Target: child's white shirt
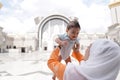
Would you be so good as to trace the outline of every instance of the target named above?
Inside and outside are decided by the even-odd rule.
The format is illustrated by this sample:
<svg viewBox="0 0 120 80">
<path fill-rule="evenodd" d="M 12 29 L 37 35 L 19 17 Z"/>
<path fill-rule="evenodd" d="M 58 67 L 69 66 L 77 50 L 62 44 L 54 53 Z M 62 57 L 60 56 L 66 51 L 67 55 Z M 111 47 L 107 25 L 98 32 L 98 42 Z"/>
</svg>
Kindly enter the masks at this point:
<svg viewBox="0 0 120 80">
<path fill-rule="evenodd" d="M 77 38 L 73 40 L 72 41 L 66 33 L 65 34 L 61 34 L 57 36 L 62 40 L 67 40 L 68 42 L 68 44 L 64 46 L 61 46 L 61 48 L 60 53 L 63 60 L 66 60 L 70 55 L 71 50 L 73 47 L 75 43 L 79 43 L 79 42 L 78 38 Z"/>
</svg>

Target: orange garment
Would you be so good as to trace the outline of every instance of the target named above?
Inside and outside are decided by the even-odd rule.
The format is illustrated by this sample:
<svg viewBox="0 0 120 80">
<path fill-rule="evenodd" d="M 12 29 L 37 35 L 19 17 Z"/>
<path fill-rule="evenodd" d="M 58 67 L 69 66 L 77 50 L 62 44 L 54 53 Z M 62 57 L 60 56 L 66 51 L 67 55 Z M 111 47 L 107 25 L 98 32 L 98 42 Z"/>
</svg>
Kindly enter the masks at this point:
<svg viewBox="0 0 120 80">
<path fill-rule="evenodd" d="M 60 61 L 59 63 L 59 48 L 55 48 L 50 56 L 50 57 L 47 63 L 48 66 L 51 70 L 56 76 L 59 80 L 63 80 L 64 70 L 65 72 L 66 65 L 61 63 Z M 78 53 L 74 52 L 73 51 L 72 56 L 78 60 L 79 61 L 83 60 L 83 56 L 78 52 L 76 52 Z"/>
<path fill-rule="evenodd" d="M 80 62 L 82 60 L 84 60 L 84 56 L 79 52 L 72 52 L 72 57 L 73 57 L 79 61 Z"/>
</svg>

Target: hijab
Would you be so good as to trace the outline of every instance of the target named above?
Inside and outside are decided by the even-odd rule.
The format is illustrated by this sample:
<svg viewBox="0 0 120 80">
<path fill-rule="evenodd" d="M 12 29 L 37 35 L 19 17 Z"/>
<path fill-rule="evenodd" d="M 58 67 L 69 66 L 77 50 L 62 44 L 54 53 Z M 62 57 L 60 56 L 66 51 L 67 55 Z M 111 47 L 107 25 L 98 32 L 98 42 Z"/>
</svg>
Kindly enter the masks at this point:
<svg viewBox="0 0 120 80">
<path fill-rule="evenodd" d="M 92 44 L 90 48 L 90 54 L 88 60 L 86 61 L 81 62 L 81 64 L 79 65 L 77 65 L 70 63 L 66 66 L 66 69 L 64 75 L 64 80 L 115 80 L 119 72 L 120 64 L 120 47 L 114 42 L 110 40 L 104 39 L 99 39 L 92 43 Z"/>
</svg>

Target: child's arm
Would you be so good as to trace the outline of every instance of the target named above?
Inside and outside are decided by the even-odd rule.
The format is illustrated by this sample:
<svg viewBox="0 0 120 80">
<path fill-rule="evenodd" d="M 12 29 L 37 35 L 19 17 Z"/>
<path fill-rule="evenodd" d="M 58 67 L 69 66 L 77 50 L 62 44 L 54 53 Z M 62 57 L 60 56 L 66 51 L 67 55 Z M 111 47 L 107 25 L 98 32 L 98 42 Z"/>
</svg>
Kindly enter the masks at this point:
<svg viewBox="0 0 120 80">
<path fill-rule="evenodd" d="M 59 37 L 56 37 L 55 42 L 59 44 L 60 45 L 62 45 L 62 39 L 61 41 Z"/>
<path fill-rule="evenodd" d="M 68 42 L 65 40 L 61 40 L 58 36 L 55 40 L 55 42 L 59 44 L 60 46 L 67 45 Z"/>
</svg>

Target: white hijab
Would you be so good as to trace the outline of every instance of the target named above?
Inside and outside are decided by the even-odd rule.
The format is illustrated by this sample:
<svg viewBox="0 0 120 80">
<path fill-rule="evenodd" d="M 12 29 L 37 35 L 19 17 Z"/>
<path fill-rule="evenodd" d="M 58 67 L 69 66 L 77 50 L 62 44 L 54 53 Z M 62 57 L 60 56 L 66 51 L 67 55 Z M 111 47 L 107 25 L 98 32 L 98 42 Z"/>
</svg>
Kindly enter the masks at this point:
<svg viewBox="0 0 120 80">
<path fill-rule="evenodd" d="M 112 41 L 105 39 L 98 39 L 100 40 L 96 40 L 92 45 L 90 49 L 90 55 L 88 60 L 86 61 L 81 62 L 81 64 L 79 65 L 77 65 L 70 63 L 67 65 L 64 75 L 64 80 L 115 80 L 118 74 L 120 66 L 120 48 L 117 44 Z"/>
</svg>

